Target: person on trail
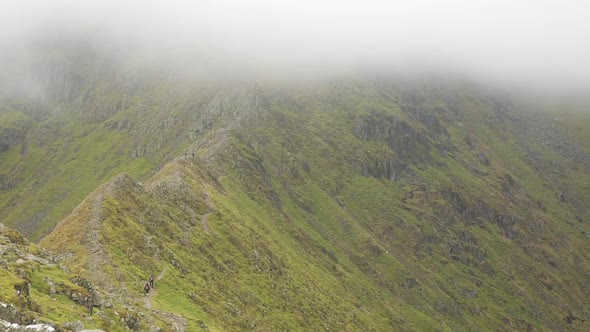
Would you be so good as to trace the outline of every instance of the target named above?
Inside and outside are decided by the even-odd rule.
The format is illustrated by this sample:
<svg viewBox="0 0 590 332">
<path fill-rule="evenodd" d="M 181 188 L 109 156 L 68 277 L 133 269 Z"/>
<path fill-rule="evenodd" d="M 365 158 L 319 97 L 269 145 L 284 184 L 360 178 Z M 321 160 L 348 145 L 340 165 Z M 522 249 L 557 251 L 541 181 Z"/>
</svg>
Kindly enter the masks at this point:
<svg viewBox="0 0 590 332">
<path fill-rule="evenodd" d="M 150 291 L 150 287 L 149 283 L 146 283 L 144 287 L 145 294 L 146 296 L 148 295 Z"/>
<path fill-rule="evenodd" d="M 152 274 L 149 279 L 149 284 L 152 289 L 154 288 L 154 284 L 155 278 Z"/>
</svg>

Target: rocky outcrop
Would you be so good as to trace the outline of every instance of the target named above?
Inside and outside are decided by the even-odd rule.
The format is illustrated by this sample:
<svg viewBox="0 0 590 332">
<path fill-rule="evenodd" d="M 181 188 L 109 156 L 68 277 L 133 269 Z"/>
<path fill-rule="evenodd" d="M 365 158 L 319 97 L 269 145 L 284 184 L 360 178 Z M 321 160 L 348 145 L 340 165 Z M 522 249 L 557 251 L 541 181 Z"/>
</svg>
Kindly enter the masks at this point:
<svg viewBox="0 0 590 332">
<path fill-rule="evenodd" d="M 78 332 L 80 332 L 84 330 L 84 325 L 82 322 L 78 320 L 79 321 L 67 322 L 63 324 L 62 325 L 63 328 L 69 331 Z"/>
<path fill-rule="evenodd" d="M 427 110 L 420 107 L 406 104 L 401 106 L 401 110 L 405 113 L 411 116 L 420 123 L 424 125 L 433 136 L 438 136 L 443 135 L 448 138 L 450 135 L 445 126 L 441 122 L 438 117 L 437 114 L 445 113 L 447 111 L 441 107 L 437 107 L 432 110 Z"/>
<path fill-rule="evenodd" d="M 0 128 L 0 153 L 1 153 L 20 143 L 26 135 L 26 131 L 23 127 L 22 129 L 9 127 L 7 128 Z"/>
<path fill-rule="evenodd" d="M 361 174 L 364 176 L 370 176 L 378 178 L 382 178 L 394 181 L 399 178 L 402 173 L 407 167 L 406 163 L 402 161 L 391 156 L 386 156 L 382 157 L 367 157 L 363 162 L 361 168 Z"/>
<path fill-rule="evenodd" d="M 397 117 L 374 112 L 359 119 L 354 130 L 355 135 L 361 139 L 367 141 L 371 140 L 385 142 L 398 157 L 405 159 L 410 159 L 422 161 L 429 158 L 430 143 L 428 138 L 428 134 L 417 129 L 408 122 Z"/>
<path fill-rule="evenodd" d="M 121 323 L 128 328 L 133 331 L 138 331 L 140 326 L 139 323 L 139 318 L 136 313 L 128 311 L 121 315 Z"/>
<path fill-rule="evenodd" d="M 219 89 L 215 95 L 203 110 L 205 115 L 204 119 L 203 128 L 211 127 L 211 122 L 214 119 L 226 119 L 230 121 L 229 129 L 255 117 L 260 112 L 263 100 L 259 95 L 257 88 L 250 86 L 243 86 L 237 86 Z"/>
<path fill-rule="evenodd" d="M 0 302 L 0 320 L 2 320 L 20 325 L 29 325 L 34 323 L 34 318 L 23 312 L 18 309 L 12 305 Z"/>
<path fill-rule="evenodd" d="M 22 325 L 15 323 L 11 323 L 0 319 L 0 328 L 3 328 L 3 331 L 8 332 L 53 332 L 57 330 L 54 327 L 46 324 L 38 324 Z"/>
<path fill-rule="evenodd" d="M 483 225 L 486 223 L 494 224 L 502 230 L 507 239 L 514 239 L 520 235 L 514 226 L 519 223 L 519 218 L 514 215 L 504 213 L 495 209 L 481 199 L 474 202 L 467 202 L 462 195 L 456 192 L 447 190 L 441 192 L 441 196 L 448 202 L 453 209 L 453 215 L 447 215 L 448 220 L 452 220 L 458 216 L 466 225 Z"/>
<path fill-rule="evenodd" d="M 87 308 L 92 315 L 93 307 L 100 307 L 101 305 L 100 295 L 89 280 L 83 277 L 79 276 L 75 276 L 69 279 L 73 284 L 77 285 L 83 288 L 87 292 L 74 291 L 66 294 L 71 300 Z"/>
<path fill-rule="evenodd" d="M 409 122 L 398 117 L 375 112 L 373 112 L 358 119 L 354 131 L 355 136 L 365 141 L 384 142 L 391 152 L 380 155 L 369 155 L 365 157 L 360 166 L 362 175 L 388 179 L 394 181 L 400 177 L 402 173 L 407 167 L 409 163 L 429 163 L 431 160 L 431 142 L 430 133 L 413 125 Z M 435 127 L 437 133 L 446 133 L 446 131 L 438 121 L 436 117 L 430 117 L 422 114 L 423 120 L 428 122 Z"/>
</svg>

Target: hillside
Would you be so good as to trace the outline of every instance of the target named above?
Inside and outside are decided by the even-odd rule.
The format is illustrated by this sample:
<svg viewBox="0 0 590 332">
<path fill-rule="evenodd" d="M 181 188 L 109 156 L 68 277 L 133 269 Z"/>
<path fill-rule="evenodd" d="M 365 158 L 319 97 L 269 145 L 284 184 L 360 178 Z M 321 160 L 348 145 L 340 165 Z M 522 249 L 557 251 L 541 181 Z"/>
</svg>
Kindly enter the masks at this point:
<svg viewBox="0 0 590 332">
<path fill-rule="evenodd" d="M 89 317 L 85 324 L 110 331 L 129 328 L 197 331 L 256 330 L 368 331 L 413 330 L 589 330 L 590 221 L 590 161 L 583 134 L 590 129 L 588 118 L 573 112 L 555 122 L 555 115 L 539 112 L 528 104 L 464 83 L 432 80 L 344 79 L 302 85 L 261 82 L 207 83 L 148 78 L 112 63 L 111 70 L 96 70 L 71 60 L 63 70 L 51 72 L 49 81 L 63 87 L 43 99 L 4 98 L 0 116 L 0 219 L 52 252 L 52 260 L 89 281 L 113 307 L 98 306 L 99 318 L 124 311 L 138 320 L 131 323 Z M 47 315 L 45 321 L 58 325 L 82 315 L 82 309 L 59 316 Z M 143 285 L 150 275 L 159 276 L 154 293 L 142 296 Z M 17 304 L 15 298 L 2 295 L 2 302 Z"/>
<path fill-rule="evenodd" d="M 138 320 L 137 314 L 111 302 L 103 300 L 101 292 L 93 287 L 89 280 L 79 275 L 73 274 L 67 266 L 59 263 L 60 259 L 39 246 L 30 243 L 18 232 L 0 224 L 0 275 L 0 327 L 9 332 L 46 332 L 70 330 L 80 331 L 85 328 L 107 327 L 108 330 L 115 329 L 123 330 L 127 326 L 133 326 Z"/>
</svg>

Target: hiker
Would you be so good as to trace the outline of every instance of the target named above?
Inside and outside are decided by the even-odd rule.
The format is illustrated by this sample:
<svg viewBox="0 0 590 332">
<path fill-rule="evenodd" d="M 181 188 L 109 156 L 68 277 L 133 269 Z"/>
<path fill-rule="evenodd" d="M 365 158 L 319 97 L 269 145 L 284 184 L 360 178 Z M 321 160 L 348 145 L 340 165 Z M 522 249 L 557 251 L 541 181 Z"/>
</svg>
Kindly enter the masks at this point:
<svg viewBox="0 0 590 332">
<path fill-rule="evenodd" d="M 150 290 L 150 286 L 149 283 L 146 283 L 144 287 L 146 297 L 148 295 Z"/>
<path fill-rule="evenodd" d="M 149 280 L 149 284 L 152 289 L 154 288 L 154 284 L 155 278 L 152 274 L 152 276 L 150 276 Z"/>
</svg>

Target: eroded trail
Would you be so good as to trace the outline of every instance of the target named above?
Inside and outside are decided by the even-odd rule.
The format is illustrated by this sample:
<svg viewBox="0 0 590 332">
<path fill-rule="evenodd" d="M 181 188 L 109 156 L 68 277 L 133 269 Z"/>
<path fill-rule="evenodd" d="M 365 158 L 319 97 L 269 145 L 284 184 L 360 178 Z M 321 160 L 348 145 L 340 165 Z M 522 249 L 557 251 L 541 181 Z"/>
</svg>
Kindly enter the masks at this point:
<svg viewBox="0 0 590 332">
<path fill-rule="evenodd" d="M 151 309 L 151 306 L 150 297 L 155 295 L 156 291 L 155 290 L 151 290 L 149 294 L 145 296 L 144 297 L 144 305 L 146 308 Z"/>
<path fill-rule="evenodd" d="M 167 269 L 165 266 L 162 271 L 160 273 L 156 279 L 157 280 L 161 280 L 166 272 L 167 270 Z"/>
<path fill-rule="evenodd" d="M 158 310 L 152 310 L 155 312 L 161 317 L 168 322 L 169 325 L 172 331 L 174 331 L 185 332 L 187 328 L 187 320 L 183 317 L 176 314 Z"/>
<path fill-rule="evenodd" d="M 88 220 L 88 232 L 85 237 L 86 247 L 88 251 L 88 256 L 87 265 L 88 271 L 92 271 L 91 278 L 93 284 L 109 292 L 115 292 L 108 280 L 109 278 L 104 274 L 103 266 L 113 266 L 112 261 L 110 256 L 100 240 L 100 236 L 102 225 L 104 195 L 100 191 L 94 198 L 90 217 Z M 108 183 L 106 190 L 105 195 L 111 195 L 113 191 L 113 183 Z M 118 287 L 125 288 L 122 284 Z"/>
<path fill-rule="evenodd" d="M 208 225 L 207 220 L 210 214 L 211 214 L 210 212 L 205 214 L 201 217 L 201 225 L 204 232 L 208 233 L 210 232 L 210 229 Z"/>
<path fill-rule="evenodd" d="M 187 325 L 187 320 L 183 317 L 179 315 L 151 308 L 151 298 L 158 295 L 157 287 L 155 283 L 155 288 L 151 289 L 149 294 L 143 298 L 145 308 L 151 311 L 166 321 L 171 328 L 172 331 L 177 331 L 182 332 L 186 331 Z M 156 282 L 162 280 L 166 273 L 167 269 L 165 266 L 155 279 Z"/>
<path fill-rule="evenodd" d="M 108 257 L 104 248 L 99 240 L 100 236 L 100 221 L 102 213 L 103 194 L 99 192 L 93 200 L 91 216 L 88 221 L 88 233 L 86 237 L 86 241 L 89 255 L 88 264 L 88 269 L 95 272 L 94 275 L 95 277 L 93 281 L 98 286 L 103 288 L 106 286 L 104 283 L 105 278 L 100 267 L 110 263 L 107 258 Z"/>
<path fill-rule="evenodd" d="M 157 288 L 155 287 L 151 289 L 148 295 L 144 296 L 144 306 L 149 309 L 151 309 L 151 303 L 150 298 L 157 295 Z M 167 270 L 167 267 L 164 267 L 157 277 L 155 279 L 156 282 L 162 279 L 164 276 Z"/>
<path fill-rule="evenodd" d="M 184 332 L 187 328 L 187 319 L 179 315 L 153 308 L 151 304 L 151 298 L 159 295 L 157 282 L 163 279 L 168 269 L 164 266 L 163 269 L 155 279 L 156 283 L 154 288 L 150 290 L 149 294 L 143 297 L 144 307 L 159 317 L 166 322 L 172 331 L 179 331 Z M 187 206 L 184 209 L 190 217 L 189 230 L 200 225 L 203 232 L 213 234 L 214 233 L 209 226 L 208 221 L 209 216 L 216 210 L 208 193 L 205 191 L 205 203 L 208 211 L 203 215 L 199 215 L 195 210 Z M 146 246 L 153 251 L 153 260 L 160 263 L 159 247 L 152 242 L 152 236 L 148 236 L 146 239 Z M 190 231 L 186 231 L 184 241 L 190 244 Z"/>
</svg>

